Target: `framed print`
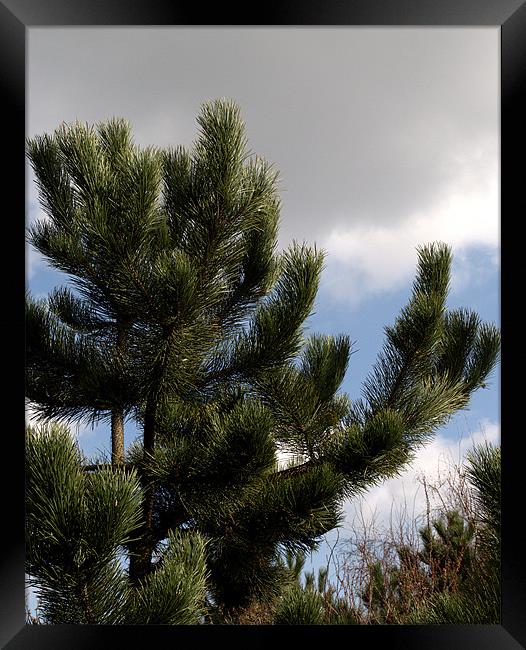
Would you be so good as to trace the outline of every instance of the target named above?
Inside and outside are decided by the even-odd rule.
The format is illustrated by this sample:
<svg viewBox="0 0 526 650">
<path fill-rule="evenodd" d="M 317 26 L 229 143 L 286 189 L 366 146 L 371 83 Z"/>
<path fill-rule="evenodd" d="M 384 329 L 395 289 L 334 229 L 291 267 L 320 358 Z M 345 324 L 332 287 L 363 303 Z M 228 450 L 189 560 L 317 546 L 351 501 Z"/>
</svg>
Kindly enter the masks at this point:
<svg viewBox="0 0 526 650">
<path fill-rule="evenodd" d="M 521 355 L 511 325 L 520 321 L 520 220 L 525 206 L 522 157 L 525 148 L 526 4 L 520 0 L 422 2 L 362 0 L 292 3 L 254 8 L 250 15 L 227 6 L 209 11 L 172 2 L 0 0 L 0 32 L 5 150 L 4 272 L 9 295 L 2 321 L 6 348 L 3 548 L 0 641 L 5 649 L 123 647 L 129 643 L 223 643 L 265 647 L 287 636 L 287 642 L 383 643 L 402 648 L 526 648 L 526 578 L 521 553 L 521 433 L 516 413 Z M 188 545 L 189 556 L 170 556 L 173 532 L 203 531 L 215 560 L 207 559 L 212 595 L 200 611 L 169 626 L 151 605 L 149 613 L 96 615 L 88 605 L 78 625 L 60 613 L 39 619 L 34 591 L 26 589 L 26 523 L 39 527 L 27 499 L 26 466 L 37 452 L 36 438 L 27 449 L 21 394 L 48 405 L 30 414 L 79 422 L 75 433 L 91 476 L 123 468 L 122 500 L 143 493 L 144 540 L 136 543 L 124 531 L 114 547 L 130 551 L 133 588 L 144 589 L 155 556 L 161 568 L 194 559 L 195 590 L 207 573 L 195 558 L 204 551 Z M 471 443 L 485 442 L 501 453 L 500 624 L 422 622 L 378 603 L 400 597 L 401 553 L 378 579 L 396 586 L 367 601 L 364 588 L 374 589 L 373 573 L 353 591 L 338 573 L 335 530 L 349 531 L 359 514 L 347 496 L 387 517 L 396 495 L 411 500 L 421 518 L 429 556 L 446 523 L 432 519 L 429 482 L 418 483 L 417 469 L 433 471 L 439 455 L 454 452 L 471 459 Z M 243 590 L 270 594 L 278 550 L 301 549 L 299 567 L 313 548 L 311 588 L 297 586 L 318 613 L 311 619 L 296 617 L 298 603 L 273 611 L 228 609 Z M 52 352 L 29 379 L 25 369 L 34 360 L 26 342 L 35 340 L 23 306 L 24 294 L 38 323 L 46 303 L 60 322 L 78 331 L 62 351 L 72 384 L 60 384 Z M 174 445 L 154 454 L 165 422 L 187 422 L 205 404 L 216 414 L 204 423 L 199 455 L 190 462 Z M 102 230 L 118 203 L 135 216 L 133 201 L 140 203 L 145 227 L 140 244 L 156 252 L 134 257 L 138 278 L 126 280 L 133 268 L 104 256 L 114 249 L 126 256 L 136 231 Z M 81 269 L 107 269 L 113 283 L 105 294 L 87 272 L 75 285 L 83 301 L 53 290 Z M 201 487 L 181 488 L 166 468 L 172 453 Z M 241 473 L 243 454 L 254 464 L 254 478 L 222 483 L 220 465 Z M 131 487 L 142 448 L 150 454 L 158 492 L 151 492 L 145 470 Z M 371 483 L 352 491 L 340 476 L 362 462 Z M 265 528 L 270 547 L 256 577 L 255 531 Z M 283 522 L 283 513 L 308 508 L 317 524 Z M 97 332 L 84 359 L 69 353 L 87 330 Z M 476 572 L 476 560 L 457 565 L 456 587 Z M 213 516 L 235 506 L 239 521 L 214 527 Z M 63 240 L 49 227 L 67 223 L 66 213 L 78 229 Z M 48 398 L 36 375 L 62 386 L 59 398 Z M 115 559 L 116 593 L 128 594 L 124 569 Z M 321 584 L 333 578 L 348 598 L 346 606 Z M 97 242 L 101 231 L 111 246 L 89 249 L 76 248 L 76 241 Z M 426 448 L 400 443 L 427 428 Z M 129 611 L 145 613 L 150 592 L 145 589 Z M 163 187 L 168 222 L 162 226 L 156 195 Z M 181 346 L 169 343 L 178 317 L 184 324 Z M 74 365 L 96 377 L 91 384 L 76 383 Z M 93 202 L 88 192 L 93 178 L 105 187 Z M 121 178 L 125 191 L 114 187 L 109 168 Z M 87 157 L 68 166 L 64 152 Z M 78 505 L 73 487 L 67 509 L 90 507 Z M 158 253 L 170 238 L 176 254 Z M 225 323 L 239 333 L 221 339 Z M 129 136 L 145 151 L 139 155 L 129 144 Z M 290 480 L 282 494 L 276 483 Z"/>
</svg>

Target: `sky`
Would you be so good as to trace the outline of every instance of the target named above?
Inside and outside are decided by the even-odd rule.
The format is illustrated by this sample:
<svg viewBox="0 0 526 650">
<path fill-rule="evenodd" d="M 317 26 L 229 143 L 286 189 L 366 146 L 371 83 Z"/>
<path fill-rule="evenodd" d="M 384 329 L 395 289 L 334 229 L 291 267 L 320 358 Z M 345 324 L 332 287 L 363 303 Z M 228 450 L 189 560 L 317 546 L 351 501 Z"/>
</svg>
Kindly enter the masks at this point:
<svg viewBox="0 0 526 650">
<path fill-rule="evenodd" d="M 27 101 L 27 137 L 54 131 L 62 122 L 98 122 L 119 115 L 131 123 L 137 145 L 191 146 L 197 134 L 196 116 L 203 102 L 225 96 L 240 105 L 251 150 L 274 164 L 280 172 L 281 219 L 279 245 L 282 249 L 295 240 L 315 244 L 326 252 L 325 267 L 308 331 L 349 334 L 354 348 L 342 389 L 356 399 L 382 345 L 384 327 L 392 322 L 409 297 L 417 260 L 416 246 L 440 240 L 452 245 L 453 263 L 449 308 L 463 307 L 476 311 L 482 319 L 499 325 L 500 244 L 499 239 L 500 74 L 499 27 L 422 27 L 245 28 L 199 27 L 99 28 L 28 28 Z M 344 539 L 358 514 L 388 522 L 393 504 L 406 500 L 417 514 L 426 506 L 419 475 L 437 476 L 445 458 L 461 459 L 474 440 L 500 441 L 498 366 L 485 390 L 475 394 L 468 408 L 451 419 L 401 476 L 372 489 L 358 502 L 345 504 L 345 520 L 338 539 Z M 41 297 L 68 279 L 49 269 L 34 250 L 27 248 L 26 283 L 33 295 Z M 74 430 L 87 456 L 111 448 L 106 426 L 93 430 L 82 423 Z M 27 225 L 42 216 L 30 168 L 27 173 Z M 311 560 L 312 568 L 323 564 L 335 538 L 332 533 Z M 125 442 L 130 443 L 137 433 L 129 424 Z"/>
</svg>

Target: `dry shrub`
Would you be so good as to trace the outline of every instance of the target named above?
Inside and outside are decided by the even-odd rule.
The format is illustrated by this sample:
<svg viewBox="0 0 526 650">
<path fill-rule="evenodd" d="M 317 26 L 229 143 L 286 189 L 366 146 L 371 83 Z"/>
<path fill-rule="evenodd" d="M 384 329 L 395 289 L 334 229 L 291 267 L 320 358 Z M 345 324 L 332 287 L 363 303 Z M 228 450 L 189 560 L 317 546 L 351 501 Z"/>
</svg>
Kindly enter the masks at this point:
<svg viewBox="0 0 526 650">
<path fill-rule="evenodd" d="M 438 558 L 431 552 L 425 553 L 420 530 L 427 528 L 433 529 L 433 523 L 441 520 L 445 523 L 452 512 L 457 512 L 467 531 L 474 529 L 476 519 L 472 494 L 461 463 L 451 458 L 441 464 L 437 476 L 431 481 L 424 475 L 416 477 L 425 493 L 425 511 L 416 514 L 407 502 L 392 505 L 388 522 L 379 522 L 377 512 L 368 517 L 364 512 L 364 500 L 358 502 L 354 519 L 344 527 L 348 538 L 330 553 L 337 596 L 353 607 L 356 620 L 362 624 L 403 624 L 412 612 L 438 591 L 457 591 L 462 572 L 462 565 L 469 560 L 470 544 L 450 556 Z"/>
</svg>

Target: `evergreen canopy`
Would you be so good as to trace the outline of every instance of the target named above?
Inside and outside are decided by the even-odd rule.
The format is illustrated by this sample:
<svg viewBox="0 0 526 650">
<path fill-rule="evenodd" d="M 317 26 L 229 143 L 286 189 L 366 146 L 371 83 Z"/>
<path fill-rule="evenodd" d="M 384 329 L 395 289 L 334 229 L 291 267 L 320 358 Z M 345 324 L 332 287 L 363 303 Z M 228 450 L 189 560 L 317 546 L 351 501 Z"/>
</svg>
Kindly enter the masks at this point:
<svg viewBox="0 0 526 650">
<path fill-rule="evenodd" d="M 243 122 L 236 104 L 222 100 L 205 104 L 198 118 L 200 133 L 192 149 L 141 149 L 133 144 L 129 125 L 119 118 L 93 126 L 76 123 L 29 141 L 28 152 L 47 217 L 30 227 L 29 240 L 53 267 L 67 273 L 72 287 L 59 287 L 41 302 L 27 296 L 27 396 L 41 418 L 68 422 L 83 417 L 112 420 L 112 471 L 137 472 L 141 495 L 141 516 L 131 541 L 124 536 L 119 542 L 130 552 L 130 589 L 140 589 L 161 570 L 153 558 L 181 530 L 206 538 L 207 594 L 217 608 L 237 608 L 278 593 L 283 573 L 280 552 L 314 549 L 322 536 L 340 523 L 343 500 L 401 471 L 415 453 L 454 412 L 467 405 L 472 392 L 482 386 L 495 364 L 499 346 L 498 331 L 467 310 L 446 309 L 451 261 L 450 247 L 437 243 L 421 247 L 412 295 L 393 325 L 385 329 L 386 341 L 363 388 L 362 399 L 353 402 L 339 390 L 347 369 L 352 344 L 348 336 L 305 335 L 304 322 L 312 311 L 324 258 L 316 247 L 295 243 L 282 253 L 276 250 L 280 206 L 275 169 L 248 151 Z M 142 439 L 124 452 L 124 419 L 132 418 L 142 427 Z M 44 557 L 30 553 L 31 571 L 53 590 L 61 590 L 37 569 Z M 77 460 L 90 481 L 108 469 Z M 63 520 L 62 535 L 79 535 L 71 520 Z M 277 463 L 280 453 L 295 454 L 288 468 Z M 51 606 L 48 613 L 51 622 L 62 619 Z M 30 480 L 39 485 L 40 475 L 30 470 Z M 86 530 L 85 545 L 94 543 Z"/>
</svg>

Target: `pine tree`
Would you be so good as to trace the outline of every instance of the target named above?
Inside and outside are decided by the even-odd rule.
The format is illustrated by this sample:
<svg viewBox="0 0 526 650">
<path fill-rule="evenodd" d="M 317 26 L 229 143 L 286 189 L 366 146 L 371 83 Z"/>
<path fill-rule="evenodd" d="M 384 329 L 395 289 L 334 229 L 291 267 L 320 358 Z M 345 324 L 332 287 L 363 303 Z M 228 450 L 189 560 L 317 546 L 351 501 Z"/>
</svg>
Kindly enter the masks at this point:
<svg viewBox="0 0 526 650">
<path fill-rule="evenodd" d="M 137 587 L 131 588 L 123 562 L 123 548 L 133 536 L 141 517 L 141 488 L 135 470 L 105 468 L 95 473 L 84 472 L 82 455 L 66 426 L 55 425 L 28 428 L 26 440 L 26 571 L 31 577 L 30 584 L 34 585 L 39 603 L 39 612 L 44 623 L 59 624 L 145 624 L 149 623 L 180 624 L 199 623 L 204 610 L 207 575 L 204 547 L 206 541 L 198 534 L 189 536 L 177 531 L 171 531 L 157 561 L 157 570 Z"/>
<path fill-rule="evenodd" d="M 432 525 L 424 528 L 419 532 L 423 543 L 423 548 L 419 555 L 421 560 L 427 568 L 434 589 L 438 591 L 456 591 L 471 573 L 475 560 L 473 549 L 475 534 L 475 525 L 465 520 L 458 511 L 453 510 L 447 512 L 444 516 L 435 520 Z"/>
<path fill-rule="evenodd" d="M 342 501 L 401 471 L 415 453 L 453 413 L 467 405 L 472 392 L 482 386 L 495 363 L 499 345 L 498 331 L 467 310 L 446 310 L 451 261 L 451 251 L 444 243 L 421 247 L 411 298 L 392 327 L 386 328 L 386 342 L 363 389 L 363 399 L 353 402 L 339 390 L 347 369 L 351 348 L 349 336 L 305 335 L 304 322 L 313 308 L 324 256 L 317 248 L 295 243 L 282 253 L 276 252 L 279 203 L 276 172 L 264 161 L 250 154 L 238 108 L 229 101 L 206 103 L 198 119 L 201 131 L 193 149 L 141 150 L 133 145 L 129 127 L 121 119 L 91 127 L 76 123 L 29 142 L 29 152 L 48 219 L 37 223 L 30 231 L 30 241 L 55 267 L 67 273 L 75 290 L 59 288 L 45 302 L 27 298 L 27 395 L 42 418 L 69 421 L 84 416 L 112 419 L 113 468 L 137 472 L 142 494 L 141 523 L 129 542 L 131 583 L 138 588 L 160 570 L 153 557 L 176 530 L 205 536 L 209 602 L 219 612 L 237 612 L 255 599 L 265 601 L 279 594 L 283 571 L 280 552 L 315 550 L 320 537 L 340 523 Z M 142 429 L 142 439 L 123 454 L 123 424 L 126 417 L 134 418 Z M 277 465 L 278 452 L 292 452 L 296 459 L 285 469 Z M 88 475 L 106 470 L 102 464 L 84 466 Z"/>
<path fill-rule="evenodd" d="M 80 124 L 69 127 L 63 124 L 53 136 L 45 135 L 29 141 L 28 152 L 40 192 L 41 205 L 49 219 L 38 222 L 30 229 L 29 240 L 53 267 L 67 274 L 76 292 L 67 287 L 58 288 L 49 297 L 46 305 L 28 301 L 28 350 L 31 361 L 28 366 L 28 395 L 42 415 L 55 417 L 110 416 L 112 429 L 112 460 L 117 464 L 124 462 L 124 417 L 136 405 L 138 396 L 130 379 L 130 369 L 127 354 L 129 330 L 137 322 L 125 288 L 129 288 L 130 275 L 138 272 L 133 260 L 160 244 L 158 196 L 161 184 L 160 156 L 152 149 L 141 150 L 133 146 L 129 126 L 122 120 L 112 120 L 94 130 Z"/>
<path fill-rule="evenodd" d="M 314 572 L 301 573 L 305 563 L 305 554 L 300 552 L 295 554 L 288 551 L 285 555 L 285 565 L 290 575 L 291 584 L 286 586 L 283 594 L 274 607 L 273 616 L 273 624 L 288 625 L 320 625 L 324 624 L 335 625 L 356 624 L 357 620 L 352 605 L 337 595 L 336 590 L 328 579 L 328 570 L 325 566 L 318 569 L 317 580 Z"/>
</svg>

